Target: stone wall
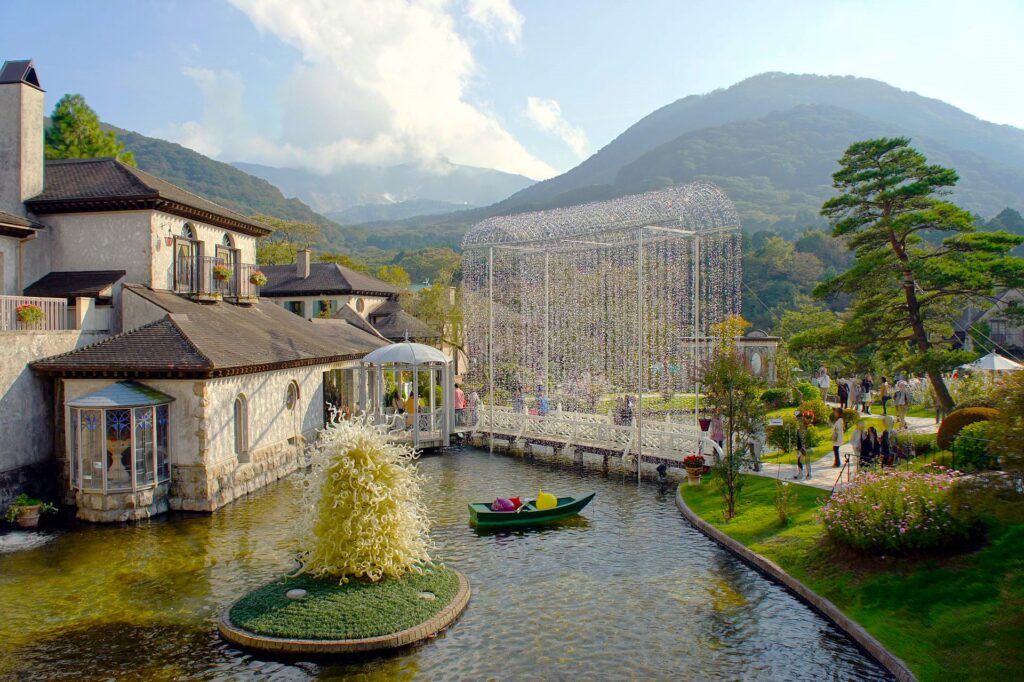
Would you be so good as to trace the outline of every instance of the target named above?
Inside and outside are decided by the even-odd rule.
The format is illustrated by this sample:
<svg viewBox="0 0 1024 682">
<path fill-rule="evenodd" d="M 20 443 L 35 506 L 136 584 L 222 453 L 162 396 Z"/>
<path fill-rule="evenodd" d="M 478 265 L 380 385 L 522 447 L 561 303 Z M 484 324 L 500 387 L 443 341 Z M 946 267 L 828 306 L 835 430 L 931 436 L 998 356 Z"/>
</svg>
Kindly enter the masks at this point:
<svg viewBox="0 0 1024 682">
<path fill-rule="evenodd" d="M 54 463 L 54 431 L 53 380 L 36 376 L 27 366 L 29 362 L 70 351 L 105 338 L 105 333 L 73 331 L 0 331 L 0 402 L 0 513 L 4 510 L 15 495 L 21 492 L 52 494 Z M 38 480 L 42 472 L 46 472 L 46 480 Z"/>
</svg>

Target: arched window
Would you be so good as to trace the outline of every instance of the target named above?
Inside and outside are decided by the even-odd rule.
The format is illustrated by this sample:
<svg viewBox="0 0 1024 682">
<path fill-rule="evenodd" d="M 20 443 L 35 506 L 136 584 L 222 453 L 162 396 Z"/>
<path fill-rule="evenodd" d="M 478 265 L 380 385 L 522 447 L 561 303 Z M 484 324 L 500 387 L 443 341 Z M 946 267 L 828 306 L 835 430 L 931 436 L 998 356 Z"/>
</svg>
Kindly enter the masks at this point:
<svg viewBox="0 0 1024 682">
<path fill-rule="evenodd" d="M 196 240 L 195 232 L 191 223 L 187 222 L 183 224 L 181 231 L 181 236 L 186 239 L 191 240 Z"/>
<path fill-rule="evenodd" d="M 196 239 L 196 233 L 191 223 L 186 222 L 182 225 L 179 236 L 174 238 L 174 286 L 176 291 L 185 292 L 191 292 L 196 282 L 196 258 L 198 251 Z"/>
<path fill-rule="evenodd" d="M 247 461 L 249 448 L 249 433 L 248 424 L 247 401 L 244 395 L 239 394 L 234 401 L 233 415 L 234 427 L 234 451 L 240 462 Z"/>
<path fill-rule="evenodd" d="M 287 410 L 291 411 L 295 409 L 299 398 L 299 387 L 295 381 L 291 381 L 288 386 L 286 392 L 286 398 L 285 405 Z"/>
<path fill-rule="evenodd" d="M 216 247 L 216 256 L 224 265 L 231 266 L 238 262 L 237 253 L 233 239 L 229 233 L 225 233 L 220 243 Z"/>
<path fill-rule="evenodd" d="M 222 240 L 222 245 L 226 247 L 231 249 L 235 248 L 234 241 L 229 233 L 225 233 Z"/>
</svg>

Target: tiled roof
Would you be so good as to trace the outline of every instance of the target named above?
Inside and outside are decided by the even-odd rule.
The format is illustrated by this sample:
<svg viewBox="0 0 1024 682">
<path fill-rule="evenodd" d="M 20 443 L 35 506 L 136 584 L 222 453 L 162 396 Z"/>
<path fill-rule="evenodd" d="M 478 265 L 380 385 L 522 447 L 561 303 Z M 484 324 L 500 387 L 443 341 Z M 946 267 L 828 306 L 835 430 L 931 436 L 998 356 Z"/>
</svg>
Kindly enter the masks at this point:
<svg viewBox="0 0 1024 682">
<path fill-rule="evenodd" d="M 168 313 L 164 319 L 81 349 L 32 363 L 34 370 L 56 374 L 102 374 L 121 376 L 216 376 L 248 373 L 284 367 L 317 364 L 358 358 L 387 342 L 347 324 L 339 324 L 331 328 L 322 328 L 270 302 L 262 302 L 250 307 L 223 302 L 211 305 L 200 304 L 174 294 L 128 283 L 124 289 L 147 300 Z"/>
<path fill-rule="evenodd" d="M 21 216 L 0 211 L 0 224 L 21 227 L 38 229 L 44 227 L 38 223 Z"/>
<path fill-rule="evenodd" d="M 24 203 L 36 214 L 64 212 L 152 208 L 207 222 L 257 236 L 263 236 L 271 232 L 270 227 L 181 188 L 158 177 L 108 157 L 109 158 L 48 160 L 45 164 L 45 190 Z"/>
<path fill-rule="evenodd" d="M 310 273 L 308 277 L 299 277 L 295 265 L 261 266 L 261 270 L 268 277 L 268 283 L 261 288 L 261 295 L 271 297 L 332 295 L 341 294 L 358 294 L 388 296 L 396 295 L 403 292 L 399 288 L 367 275 L 338 264 L 317 262 L 310 264 Z"/>
<path fill-rule="evenodd" d="M 394 300 L 386 302 L 370 313 L 369 318 L 371 323 L 381 335 L 392 341 L 411 340 L 439 339 L 442 335 L 426 323 L 401 309 L 400 304 Z"/>
<path fill-rule="evenodd" d="M 124 270 L 118 271 L 65 271 L 51 272 L 27 287 L 24 291 L 24 296 L 52 297 L 57 298 L 96 297 L 105 296 L 104 291 L 126 275 Z"/>
<path fill-rule="evenodd" d="M 343 305 L 335 315 L 334 319 L 340 319 L 362 330 L 375 336 L 380 336 L 378 330 L 374 327 L 359 314 L 347 305 Z"/>
</svg>

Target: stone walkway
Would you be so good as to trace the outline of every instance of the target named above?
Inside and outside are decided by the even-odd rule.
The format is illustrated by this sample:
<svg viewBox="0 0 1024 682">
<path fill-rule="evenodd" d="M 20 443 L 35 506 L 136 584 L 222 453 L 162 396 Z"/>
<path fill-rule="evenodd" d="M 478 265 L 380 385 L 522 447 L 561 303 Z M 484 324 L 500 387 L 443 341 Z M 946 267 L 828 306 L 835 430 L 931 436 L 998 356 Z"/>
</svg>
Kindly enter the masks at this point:
<svg viewBox="0 0 1024 682">
<path fill-rule="evenodd" d="M 829 452 L 813 463 L 811 467 L 812 474 L 810 479 L 795 480 L 798 470 L 796 464 L 776 463 L 764 463 L 760 472 L 748 472 L 761 476 L 799 483 L 826 490 L 831 490 L 836 483 L 841 471 L 841 467 L 833 467 L 834 458 L 833 453 Z M 913 433 L 935 433 L 938 427 L 933 418 L 913 417 L 907 417 L 908 430 Z M 841 462 L 845 462 L 847 456 L 852 455 L 852 447 L 847 443 L 840 448 Z M 842 471 L 842 483 L 847 482 L 852 475 L 848 468 Z M 873 415 L 871 416 L 881 419 L 881 416 Z"/>
</svg>

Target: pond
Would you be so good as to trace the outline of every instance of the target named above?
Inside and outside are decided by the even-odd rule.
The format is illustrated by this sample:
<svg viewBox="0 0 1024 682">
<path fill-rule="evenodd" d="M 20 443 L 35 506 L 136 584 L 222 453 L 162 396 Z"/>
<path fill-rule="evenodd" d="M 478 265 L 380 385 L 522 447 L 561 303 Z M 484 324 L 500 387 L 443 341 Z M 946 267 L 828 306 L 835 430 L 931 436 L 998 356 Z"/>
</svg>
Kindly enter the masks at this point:
<svg viewBox="0 0 1024 682">
<path fill-rule="evenodd" d="M 209 515 L 178 515 L 148 523 L 119 527 L 76 525 L 37 547 L 0 554 L 0 679 L 241 679 L 272 676 L 276 680 L 337 679 L 481 679 L 537 677 L 543 679 L 886 679 L 886 673 L 840 632 L 778 586 L 760 576 L 690 527 L 675 507 L 672 491 L 615 474 L 605 477 L 467 448 L 421 458 L 437 556 L 467 574 L 474 593 L 467 612 L 444 636 L 424 646 L 395 655 L 338 665 L 311 661 L 272 661 L 238 651 L 219 640 L 214 624 L 219 610 L 245 592 L 278 576 L 291 566 L 296 487 L 287 479 Z M 596 490 L 596 498 L 580 517 L 548 528 L 525 531 L 479 532 L 468 526 L 466 503 L 506 494 L 535 495 L 539 487 L 561 495 Z"/>
</svg>

